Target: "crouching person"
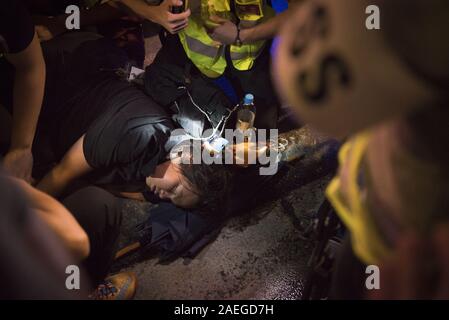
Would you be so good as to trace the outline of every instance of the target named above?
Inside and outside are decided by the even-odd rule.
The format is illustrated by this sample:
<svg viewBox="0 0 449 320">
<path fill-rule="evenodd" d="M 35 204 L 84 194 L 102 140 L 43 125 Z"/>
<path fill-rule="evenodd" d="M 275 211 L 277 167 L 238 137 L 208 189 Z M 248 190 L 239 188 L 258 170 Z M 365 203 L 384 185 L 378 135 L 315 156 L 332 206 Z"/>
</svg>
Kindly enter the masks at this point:
<svg viewBox="0 0 449 320">
<path fill-rule="evenodd" d="M 2 261 L 0 276 L 3 280 L 4 289 L 0 296 L 9 299 L 85 299 L 89 297 L 96 299 L 130 299 L 134 295 L 136 283 L 134 275 L 127 273 L 119 274 L 104 280 L 107 275 L 115 253 L 116 242 L 120 228 L 121 216 L 115 197 L 101 189 L 93 187 L 83 189 L 71 195 L 61 203 L 50 196 L 32 187 L 24 181 L 1 174 L 0 183 L 11 197 L 1 200 L 3 212 L 11 216 L 2 226 L 1 238 L 7 240 L 2 251 L 6 257 Z M 66 268 L 73 265 L 80 269 L 79 279 L 74 280 L 75 289 L 66 287 Z M 11 242 L 19 244 L 11 251 Z"/>
</svg>

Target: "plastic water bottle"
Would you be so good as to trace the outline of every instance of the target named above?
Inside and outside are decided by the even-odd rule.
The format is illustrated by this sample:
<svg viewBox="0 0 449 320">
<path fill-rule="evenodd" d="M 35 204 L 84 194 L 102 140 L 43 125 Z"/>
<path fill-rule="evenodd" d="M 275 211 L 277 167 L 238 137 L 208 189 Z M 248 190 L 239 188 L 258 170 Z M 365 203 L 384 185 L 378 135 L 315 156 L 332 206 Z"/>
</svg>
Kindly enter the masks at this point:
<svg viewBox="0 0 449 320">
<path fill-rule="evenodd" d="M 237 114 L 237 122 L 236 129 L 239 130 L 244 131 L 255 128 L 254 127 L 254 123 L 256 115 L 256 108 L 254 104 L 254 96 L 251 94 L 246 94 L 241 105 Z"/>
</svg>

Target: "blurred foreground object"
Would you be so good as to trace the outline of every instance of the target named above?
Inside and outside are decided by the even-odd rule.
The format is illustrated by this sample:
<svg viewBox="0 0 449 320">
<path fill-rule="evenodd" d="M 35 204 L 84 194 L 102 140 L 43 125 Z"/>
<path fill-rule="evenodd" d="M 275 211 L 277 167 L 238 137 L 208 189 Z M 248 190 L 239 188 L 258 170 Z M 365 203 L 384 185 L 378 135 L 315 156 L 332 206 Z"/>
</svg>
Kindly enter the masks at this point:
<svg viewBox="0 0 449 320">
<path fill-rule="evenodd" d="M 297 8 L 293 18 L 286 23 L 281 34 L 281 39 L 274 66 L 275 78 L 279 91 L 289 104 L 294 106 L 303 121 L 312 124 L 318 129 L 335 136 L 344 137 L 386 119 L 432 105 L 442 97 L 446 96 L 449 83 L 449 62 L 447 58 L 449 51 L 447 24 L 449 13 L 447 1 L 435 0 L 429 2 L 417 1 L 355 1 L 348 0 L 326 1 L 307 1 Z M 364 12 L 369 5 L 376 5 L 380 8 L 381 30 L 368 30 L 364 24 L 369 15 Z"/>
<path fill-rule="evenodd" d="M 386 265 L 386 280 L 393 278 L 380 296 L 386 298 L 437 298 L 445 295 L 446 288 L 439 283 L 448 279 L 441 269 L 449 250 L 429 255 L 419 254 L 418 243 L 432 243 L 439 233 L 440 227 L 448 222 L 449 175 L 448 126 L 449 51 L 447 22 L 449 17 L 449 3 L 445 1 L 361 1 L 356 3 L 345 0 L 305 2 L 296 12 L 296 19 L 289 20 L 284 30 L 275 66 L 278 89 L 306 123 L 324 132 L 340 137 L 350 137 L 339 154 L 340 169 L 327 190 L 328 198 L 349 231 L 352 247 L 349 251 L 354 258 L 349 263 L 347 257 L 339 260 L 348 261 L 340 274 L 335 274 L 334 279 L 347 279 L 339 287 L 351 288 L 350 280 L 364 277 L 366 265 Z M 365 25 L 368 14 L 364 11 L 371 4 L 378 5 L 381 15 L 381 30 L 368 30 Z M 366 289 L 364 280 L 353 283 L 353 292 Z M 351 298 L 364 298 L 366 294 L 356 295 Z M 421 264 L 413 262 L 419 255 Z"/>
<path fill-rule="evenodd" d="M 24 193 L 13 183 L 11 179 L 0 172 L 0 216 L 0 280 L 1 284 L 0 299 L 66 299 L 80 297 L 81 291 L 70 291 L 66 289 L 65 284 L 66 276 L 65 271 L 67 266 L 73 263 L 66 251 L 61 245 L 60 240 L 55 237 L 47 226 L 30 207 Z"/>
<path fill-rule="evenodd" d="M 375 299 L 449 299 L 449 251 L 446 246 L 449 242 L 449 224 L 445 224 L 438 227 L 435 231 L 432 238 L 426 241 L 415 234 L 408 234 L 403 236 L 400 241 L 395 255 L 391 259 L 387 260 L 381 265 L 380 290 L 373 290 L 369 297 Z"/>
</svg>

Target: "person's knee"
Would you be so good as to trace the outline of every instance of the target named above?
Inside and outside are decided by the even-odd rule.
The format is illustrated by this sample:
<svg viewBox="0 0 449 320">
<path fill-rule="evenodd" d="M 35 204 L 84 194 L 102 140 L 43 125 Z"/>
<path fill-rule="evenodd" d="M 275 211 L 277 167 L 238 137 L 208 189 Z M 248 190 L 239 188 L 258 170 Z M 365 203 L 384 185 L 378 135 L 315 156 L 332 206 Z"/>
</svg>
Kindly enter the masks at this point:
<svg viewBox="0 0 449 320">
<path fill-rule="evenodd" d="M 64 200 L 64 203 L 88 234 L 98 231 L 104 231 L 118 233 L 120 229 L 122 218 L 121 211 L 119 205 L 118 199 L 110 193 L 100 188 L 91 186 L 82 189 L 76 192 Z"/>
</svg>

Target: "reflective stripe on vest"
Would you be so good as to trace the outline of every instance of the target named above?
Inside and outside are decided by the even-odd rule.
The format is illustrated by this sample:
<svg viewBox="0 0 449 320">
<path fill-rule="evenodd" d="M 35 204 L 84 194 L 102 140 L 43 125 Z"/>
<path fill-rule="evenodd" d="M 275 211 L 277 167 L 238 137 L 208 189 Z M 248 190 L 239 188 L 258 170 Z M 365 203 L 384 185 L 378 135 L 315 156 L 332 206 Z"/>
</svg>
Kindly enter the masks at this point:
<svg viewBox="0 0 449 320">
<path fill-rule="evenodd" d="M 220 49 L 216 47 L 212 47 L 204 44 L 199 40 L 193 38 L 186 34 L 185 37 L 186 43 L 189 49 L 190 50 L 196 53 L 204 55 L 214 59 L 216 58 L 219 50 Z"/>
<path fill-rule="evenodd" d="M 244 71 L 251 69 L 254 63 L 257 58 L 263 51 L 265 47 L 266 41 L 259 41 L 252 44 L 245 45 L 240 47 L 232 45 L 230 49 L 230 56 L 234 66 L 238 70 Z"/>
</svg>

